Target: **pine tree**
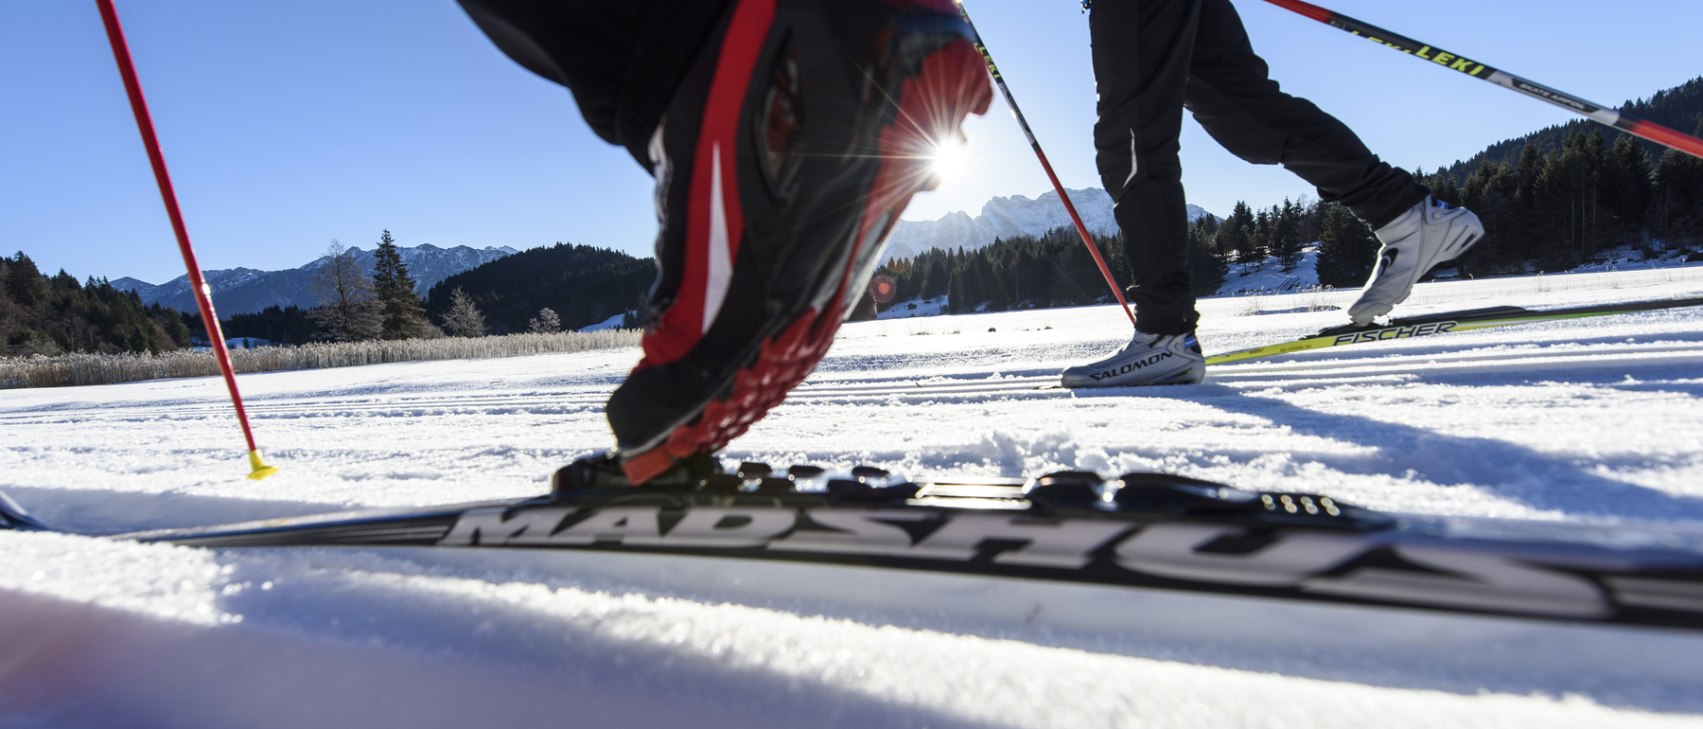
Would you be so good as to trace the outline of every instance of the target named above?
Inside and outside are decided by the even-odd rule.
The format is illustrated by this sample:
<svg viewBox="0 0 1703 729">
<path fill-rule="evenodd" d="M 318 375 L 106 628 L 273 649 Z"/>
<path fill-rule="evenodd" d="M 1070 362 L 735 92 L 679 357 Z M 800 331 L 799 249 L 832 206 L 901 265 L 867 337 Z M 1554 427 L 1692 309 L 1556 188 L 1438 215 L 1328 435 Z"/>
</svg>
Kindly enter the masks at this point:
<svg viewBox="0 0 1703 729">
<path fill-rule="evenodd" d="M 1186 264 L 1190 276 L 1191 290 L 1198 296 L 1209 296 L 1215 293 L 1223 284 L 1228 271 L 1228 264 L 1217 248 L 1214 235 L 1218 224 L 1210 217 L 1203 217 L 1189 226 L 1189 246 Z"/>
<path fill-rule="evenodd" d="M 1537 183 L 1538 212 L 1548 234 L 1543 261 L 1554 266 L 1570 266 L 1585 260 L 1602 246 L 1607 230 L 1605 223 L 1603 186 L 1600 177 L 1604 157 L 1603 136 L 1594 128 L 1589 134 L 1575 134 L 1565 139 L 1560 153 L 1549 157 Z"/>
<path fill-rule="evenodd" d="M 1687 244 L 1703 240 L 1703 160 L 1674 150 L 1670 150 L 1663 155 L 1655 171 L 1651 193 L 1650 223 L 1654 233 L 1670 242 Z M 1703 119 L 1699 119 L 1697 133 L 1703 133 Z"/>
<path fill-rule="evenodd" d="M 966 279 L 963 263 L 965 255 L 961 247 L 955 252 L 949 252 L 947 267 L 949 271 L 948 288 L 948 312 L 954 314 L 966 313 L 970 311 L 970 306 L 968 302 L 968 294 L 965 290 Z"/>
<path fill-rule="evenodd" d="M 1293 272 L 1299 265 L 1303 243 L 1300 233 L 1302 212 L 1301 207 L 1286 197 L 1281 206 L 1276 209 L 1272 217 L 1272 228 L 1270 236 L 1271 253 L 1279 259 L 1280 270 L 1285 273 Z"/>
<path fill-rule="evenodd" d="M 1650 203 L 1652 170 L 1649 157 L 1638 140 L 1628 135 L 1622 135 L 1615 142 L 1608 160 L 1608 205 L 1616 220 L 1621 236 L 1640 236 L 1645 231 L 1646 213 Z"/>
<path fill-rule="evenodd" d="M 1251 209 L 1245 202 L 1238 201 L 1231 214 L 1221 225 L 1216 234 L 1216 241 L 1218 249 L 1238 263 L 1248 263 L 1257 259 L 1258 251 L 1253 238 L 1256 221 Z"/>
<path fill-rule="evenodd" d="M 1004 311 L 1009 309 L 1010 297 L 1000 271 L 995 268 L 991 255 L 995 250 L 983 249 L 973 256 L 973 279 L 982 293 L 977 298 L 979 303 L 986 303 L 988 311 Z"/>
<path fill-rule="evenodd" d="M 1378 243 L 1370 228 L 1343 205 L 1331 203 L 1321 205 L 1325 210 L 1321 227 L 1320 248 L 1316 268 L 1320 284 L 1336 287 L 1356 287 L 1363 283 L 1370 274 L 1374 264 Z"/>
<path fill-rule="evenodd" d="M 387 339 L 406 339 L 420 336 L 425 314 L 415 290 L 415 283 L 412 279 L 389 230 L 384 230 L 376 249 L 372 286 L 379 308 L 380 337 Z"/>
<path fill-rule="evenodd" d="M 1493 247 L 1498 249 L 1500 262 L 1504 268 L 1523 269 L 1525 263 L 1536 258 L 1547 240 L 1546 223 L 1539 199 L 1539 181 L 1547 162 L 1547 155 L 1537 144 L 1529 143 L 1521 152 L 1516 166 L 1496 165 L 1496 171 L 1505 173 L 1505 179 L 1493 179 L 1489 181 L 1502 195 L 1504 208 L 1501 222 L 1494 227 L 1486 220 L 1487 232 L 1493 232 L 1486 241 L 1479 243 L 1475 248 Z"/>
<path fill-rule="evenodd" d="M 1456 205 L 1460 205 L 1462 200 L 1461 189 L 1455 178 L 1440 172 L 1424 177 L 1423 183 L 1435 198 Z M 1422 177 L 1417 172 L 1415 177 Z"/>
<path fill-rule="evenodd" d="M 1254 251 L 1251 257 L 1251 262 L 1258 263 L 1268 256 L 1273 255 L 1275 251 L 1273 236 L 1274 210 L 1266 210 L 1262 209 L 1256 214 L 1251 236 L 1253 243 Z"/>
<path fill-rule="evenodd" d="M 484 336 L 487 332 L 483 314 L 471 297 L 460 288 L 456 287 L 451 293 L 451 305 L 442 322 L 443 329 L 451 336 L 464 337 L 473 337 Z"/>
<path fill-rule="evenodd" d="M 561 331 L 561 323 L 559 317 L 554 310 L 546 307 L 539 310 L 537 316 L 528 321 L 528 331 L 534 333 L 555 333 Z"/>
<path fill-rule="evenodd" d="M 1528 248 L 1542 235 L 1534 230 L 1536 212 L 1530 207 L 1537 173 L 1543 164 L 1541 151 L 1530 145 L 1522 154 L 1518 166 L 1500 162 L 1489 163 L 1476 169 L 1459 188 L 1457 202 L 1477 214 L 1488 232 L 1487 237 L 1478 243 L 1455 264 L 1460 270 L 1478 273 L 1517 272 L 1529 257 Z"/>
<path fill-rule="evenodd" d="M 322 336 L 332 341 L 361 341 L 376 338 L 380 332 L 378 309 L 370 281 L 364 274 L 353 252 L 334 240 L 328 248 L 325 261 L 314 276 L 312 286 L 321 304 L 311 314 L 319 325 Z"/>
<path fill-rule="evenodd" d="M 18 309 L 7 292 L 9 268 L 9 259 L 0 256 L 0 356 L 8 350 L 6 346 L 22 333 L 23 327 Z"/>
<path fill-rule="evenodd" d="M 950 265 L 947 255 L 935 255 L 931 257 L 932 264 L 928 268 L 922 294 L 924 298 L 932 298 L 947 295 L 951 277 Z"/>
<path fill-rule="evenodd" d="M 49 292 L 46 278 L 42 275 L 33 260 L 19 250 L 16 256 L 8 261 L 6 289 L 7 296 L 21 307 L 33 307 L 47 299 Z"/>
</svg>

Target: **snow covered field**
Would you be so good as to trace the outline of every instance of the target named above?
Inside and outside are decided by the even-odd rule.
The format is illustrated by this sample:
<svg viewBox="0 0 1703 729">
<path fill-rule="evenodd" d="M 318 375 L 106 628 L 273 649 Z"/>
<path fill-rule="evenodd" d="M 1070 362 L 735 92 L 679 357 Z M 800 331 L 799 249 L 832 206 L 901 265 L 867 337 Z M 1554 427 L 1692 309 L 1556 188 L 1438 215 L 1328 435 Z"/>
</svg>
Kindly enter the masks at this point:
<svg viewBox="0 0 1703 729">
<path fill-rule="evenodd" d="M 699 727 L 1703 726 L 1703 636 L 1072 586 L 686 558 L 408 550 L 204 550 L 0 531 L 0 727 L 437 727 L 524 721 L 544 726 Z M 1059 468 L 1174 471 L 1249 487 L 1318 491 L 1359 505 L 1399 511 L 1703 529 L 1703 308 L 1473 332 L 1216 367 L 1201 386 L 1080 392 L 1040 389 L 1062 366 L 1098 357 L 1127 341 L 1128 323 L 1114 308 L 1098 307 L 853 323 L 811 380 L 727 452 L 727 458 L 1009 475 Z M 281 475 L 247 482 L 240 435 L 217 378 L 0 393 L 0 487 L 49 524 L 91 533 L 192 525 L 374 506 L 420 505 L 540 494 L 553 467 L 610 444 L 600 405 L 637 357 L 634 350 L 253 375 L 241 381 L 262 449 Z M 1703 296 L 1703 268 L 1423 284 L 1399 313 Z M 1206 300 L 1200 336 L 1209 354 L 1297 336 L 1341 321 L 1350 292 Z"/>
</svg>

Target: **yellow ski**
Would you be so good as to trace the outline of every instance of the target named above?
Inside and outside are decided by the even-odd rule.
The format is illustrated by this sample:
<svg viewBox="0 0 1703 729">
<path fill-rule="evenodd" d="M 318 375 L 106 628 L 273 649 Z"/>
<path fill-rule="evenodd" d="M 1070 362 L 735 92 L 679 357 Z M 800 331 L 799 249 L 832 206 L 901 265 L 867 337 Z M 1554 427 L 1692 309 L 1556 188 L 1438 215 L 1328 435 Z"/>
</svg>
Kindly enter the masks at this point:
<svg viewBox="0 0 1703 729">
<path fill-rule="evenodd" d="M 1330 328 L 1299 339 L 1212 355 L 1205 360 L 1211 365 L 1260 359 L 1325 348 L 1382 341 L 1405 339 L 1531 323 L 1613 315 L 1626 313 L 1703 305 L 1703 298 L 1646 301 L 1540 310 L 1509 306 L 1443 313 L 1427 316 L 1393 319 L 1386 324 L 1375 324 L 1362 327 L 1346 326 Z"/>
</svg>

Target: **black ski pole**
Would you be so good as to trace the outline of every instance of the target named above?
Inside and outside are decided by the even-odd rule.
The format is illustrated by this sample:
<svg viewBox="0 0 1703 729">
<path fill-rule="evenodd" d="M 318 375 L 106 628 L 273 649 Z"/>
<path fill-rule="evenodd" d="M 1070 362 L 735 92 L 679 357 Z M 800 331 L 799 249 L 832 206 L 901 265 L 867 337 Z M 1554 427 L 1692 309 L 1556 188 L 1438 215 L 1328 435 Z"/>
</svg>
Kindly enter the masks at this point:
<svg viewBox="0 0 1703 729">
<path fill-rule="evenodd" d="M 1703 158 L 1703 140 L 1627 113 L 1613 110 L 1497 69 L 1476 60 L 1437 48 L 1301 0 L 1266 0 L 1280 7 L 1444 67 L 1550 103 L 1646 140 Z"/>
<path fill-rule="evenodd" d="M 999 70 L 963 4 L 959 1 L 958 6 L 961 16 L 974 36 L 975 44 L 995 82 L 1015 117 L 1084 243 L 1120 306 L 1133 325 L 1136 325 L 1136 319 L 1115 279 L 1093 239 L 1059 180 L 1004 80 Z"/>
</svg>

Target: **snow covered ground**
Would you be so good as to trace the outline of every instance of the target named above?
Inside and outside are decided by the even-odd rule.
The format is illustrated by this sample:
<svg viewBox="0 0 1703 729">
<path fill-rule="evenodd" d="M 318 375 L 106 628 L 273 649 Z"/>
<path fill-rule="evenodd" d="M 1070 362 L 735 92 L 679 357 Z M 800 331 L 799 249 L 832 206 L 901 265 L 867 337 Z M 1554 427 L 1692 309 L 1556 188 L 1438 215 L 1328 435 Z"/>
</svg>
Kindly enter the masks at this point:
<svg viewBox="0 0 1703 729">
<path fill-rule="evenodd" d="M 1703 637 L 1670 631 L 1597 628 L 1076 586 L 685 558 L 409 550 L 200 550 L 63 535 L 0 532 L 0 727 L 223 727 L 544 725 L 646 727 L 1140 727 L 1703 726 Z M 1099 357 L 1127 340 L 1128 322 L 1110 306 L 853 323 L 808 383 L 727 452 L 728 458 L 1010 475 L 1056 468 L 1174 471 L 1250 487 L 1304 489 L 1378 509 L 1663 528 L 1703 525 L 1703 308 L 1553 323 L 1327 351 L 1215 368 L 1201 386 L 1080 392 L 1036 389 L 1065 365 Z M 539 494 L 552 467 L 610 444 L 600 405 L 638 355 L 626 350 L 495 360 L 424 363 L 247 376 L 242 382 L 261 445 L 280 476 L 247 482 L 240 435 L 217 378 L 0 393 L 0 487 L 48 523 L 88 533 L 203 524 L 371 506 L 420 505 Z M 1423 284 L 1400 314 L 1499 305 L 1552 306 L 1703 295 L 1703 267 Z M 1210 354 L 1291 337 L 1341 322 L 1348 292 L 1206 300 L 1201 337 Z"/>
</svg>

